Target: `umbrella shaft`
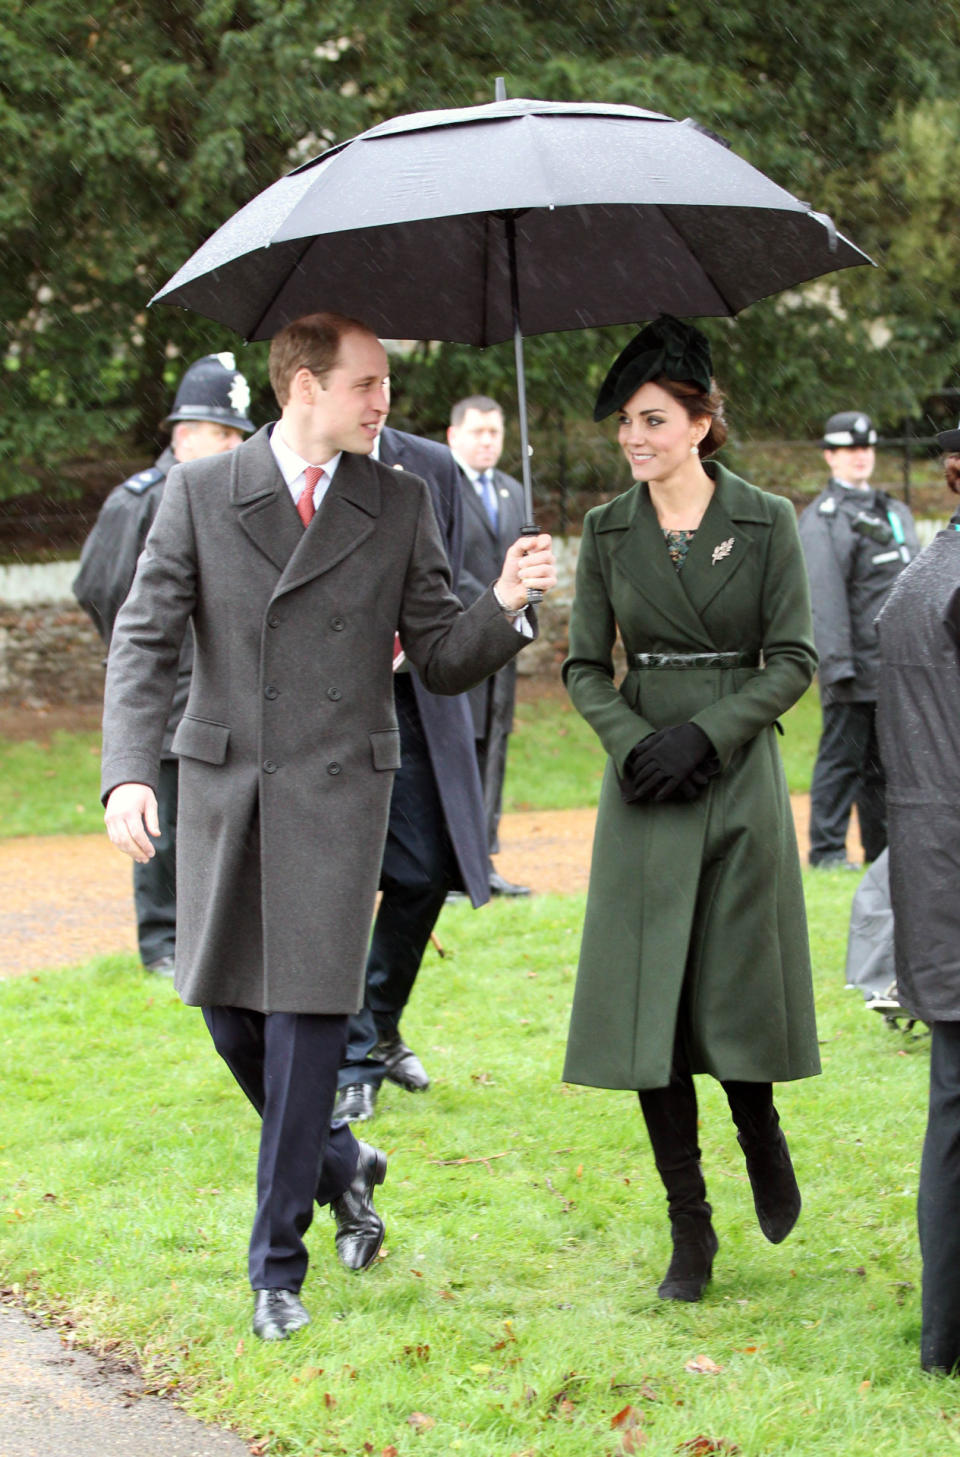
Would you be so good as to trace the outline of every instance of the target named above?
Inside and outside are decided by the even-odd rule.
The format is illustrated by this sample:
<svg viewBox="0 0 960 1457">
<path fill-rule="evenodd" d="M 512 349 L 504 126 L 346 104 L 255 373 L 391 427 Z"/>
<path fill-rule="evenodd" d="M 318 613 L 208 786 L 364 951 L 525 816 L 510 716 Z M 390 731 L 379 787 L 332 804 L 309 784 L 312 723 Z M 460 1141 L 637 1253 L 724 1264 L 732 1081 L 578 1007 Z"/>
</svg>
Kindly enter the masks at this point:
<svg viewBox="0 0 960 1457">
<path fill-rule="evenodd" d="M 524 534 L 533 534 L 527 530 L 534 526 L 532 486 L 530 464 L 523 342 L 520 314 L 515 218 L 509 214 L 505 220 L 509 264 L 511 300 L 514 332 L 515 363 L 517 380 L 518 412 L 521 448 L 521 461 L 524 504 Z"/>
</svg>

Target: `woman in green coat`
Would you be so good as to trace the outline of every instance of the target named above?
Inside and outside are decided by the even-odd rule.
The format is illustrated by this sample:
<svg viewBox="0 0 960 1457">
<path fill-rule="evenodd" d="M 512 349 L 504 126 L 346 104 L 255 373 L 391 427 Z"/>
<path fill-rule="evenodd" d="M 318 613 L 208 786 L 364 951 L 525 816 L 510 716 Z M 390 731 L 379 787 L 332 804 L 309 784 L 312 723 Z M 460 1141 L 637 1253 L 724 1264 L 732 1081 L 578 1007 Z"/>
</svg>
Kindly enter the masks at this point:
<svg viewBox="0 0 960 1457">
<path fill-rule="evenodd" d="M 636 1089 L 667 1196 L 674 1255 L 658 1292 L 662 1299 L 699 1300 L 708 1281 L 718 1246 L 699 1162 L 694 1073 L 710 1073 L 723 1085 L 745 1157 L 761 1231 L 775 1244 L 787 1236 L 799 1215 L 801 1200 L 770 1084 L 819 1072 L 805 911 L 793 819 L 775 732 L 778 718 L 807 688 L 816 666 L 805 570 L 792 505 L 748 484 L 707 458 L 727 437 L 705 335 L 676 319 L 662 317 L 642 331 L 614 362 L 597 400 L 595 420 L 619 411 L 619 440 L 636 484 L 585 517 L 564 679 L 575 706 L 596 731 L 609 756 L 602 785 L 564 1078 L 592 1086 Z M 627 675 L 616 687 L 611 653 L 619 629 L 627 657 Z"/>
</svg>

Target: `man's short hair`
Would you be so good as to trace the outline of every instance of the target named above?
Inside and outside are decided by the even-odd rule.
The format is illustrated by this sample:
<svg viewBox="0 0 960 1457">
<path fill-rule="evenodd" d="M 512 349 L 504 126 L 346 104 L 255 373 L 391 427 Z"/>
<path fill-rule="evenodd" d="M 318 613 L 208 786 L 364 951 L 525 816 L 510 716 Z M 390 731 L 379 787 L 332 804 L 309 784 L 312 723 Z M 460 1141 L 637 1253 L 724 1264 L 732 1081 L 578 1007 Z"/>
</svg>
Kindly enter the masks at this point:
<svg viewBox="0 0 960 1457">
<path fill-rule="evenodd" d="M 323 383 L 327 375 L 336 365 L 342 337 L 352 332 L 371 333 L 367 326 L 355 319 L 332 312 L 323 312 L 300 317 L 281 329 L 271 341 L 269 357 L 269 376 L 278 404 L 282 410 L 288 400 L 293 379 L 299 369 L 306 368 Z"/>
<path fill-rule="evenodd" d="M 473 395 L 459 400 L 451 407 L 450 422 L 451 426 L 458 427 L 462 424 L 467 412 L 472 409 L 482 413 L 497 411 L 502 417 L 504 412 L 501 406 L 490 397 L 481 395 Z"/>
</svg>

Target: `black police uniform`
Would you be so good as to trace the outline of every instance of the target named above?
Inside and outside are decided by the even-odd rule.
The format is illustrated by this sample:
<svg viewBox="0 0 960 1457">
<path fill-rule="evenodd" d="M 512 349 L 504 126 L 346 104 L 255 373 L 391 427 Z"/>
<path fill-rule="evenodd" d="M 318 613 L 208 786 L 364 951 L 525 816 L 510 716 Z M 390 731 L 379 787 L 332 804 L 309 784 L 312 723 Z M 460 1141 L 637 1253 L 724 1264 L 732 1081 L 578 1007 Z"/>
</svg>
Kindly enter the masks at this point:
<svg viewBox="0 0 960 1457">
<path fill-rule="evenodd" d="M 823 726 L 811 787 L 810 864 L 844 863 L 846 836 L 851 806 L 856 802 L 865 860 L 874 861 L 887 845 L 885 783 L 876 737 L 875 716 L 881 659 L 875 621 L 898 575 L 919 550 L 913 519 L 908 507 L 879 490 L 854 488 L 833 478 L 800 517 L 799 529 L 811 586 L 815 640 L 820 661 L 819 676 Z"/>
<path fill-rule="evenodd" d="M 159 507 L 166 478 L 176 459 L 168 447 L 151 468 L 133 475 L 111 491 L 83 548 L 79 571 L 72 585 L 75 596 L 91 618 L 108 649 L 116 617 L 130 589 L 140 554 Z M 175 696 L 164 732 L 162 758 L 157 793 L 161 837 L 155 843 L 155 858 L 133 867 L 134 897 L 140 955 L 145 966 L 152 967 L 175 955 L 176 913 L 176 887 L 175 866 L 178 773 L 176 756 L 172 752 L 172 738 L 186 705 L 193 662 L 192 630 L 185 638 L 179 664 Z"/>
</svg>

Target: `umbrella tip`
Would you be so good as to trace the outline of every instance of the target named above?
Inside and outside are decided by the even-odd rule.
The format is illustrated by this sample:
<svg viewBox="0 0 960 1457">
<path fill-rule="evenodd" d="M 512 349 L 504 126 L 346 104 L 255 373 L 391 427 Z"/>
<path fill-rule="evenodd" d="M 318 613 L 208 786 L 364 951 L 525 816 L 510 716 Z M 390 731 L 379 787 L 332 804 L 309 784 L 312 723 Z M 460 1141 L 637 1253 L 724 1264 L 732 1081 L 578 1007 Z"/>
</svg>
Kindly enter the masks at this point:
<svg viewBox="0 0 960 1457">
<path fill-rule="evenodd" d="M 503 76 L 495 78 L 495 101 L 503 101 L 507 99 L 505 80 Z"/>
</svg>

